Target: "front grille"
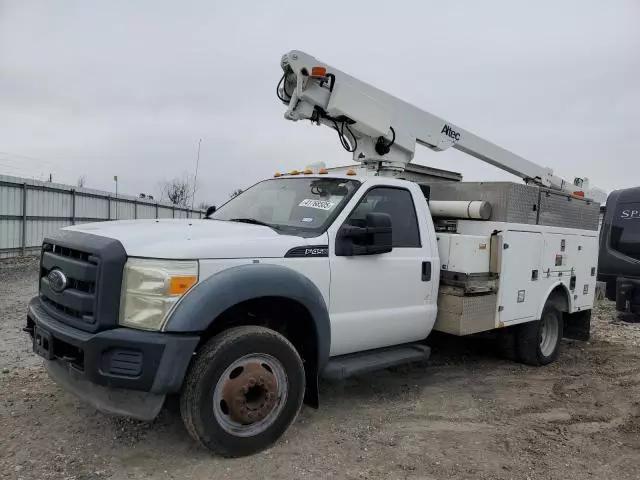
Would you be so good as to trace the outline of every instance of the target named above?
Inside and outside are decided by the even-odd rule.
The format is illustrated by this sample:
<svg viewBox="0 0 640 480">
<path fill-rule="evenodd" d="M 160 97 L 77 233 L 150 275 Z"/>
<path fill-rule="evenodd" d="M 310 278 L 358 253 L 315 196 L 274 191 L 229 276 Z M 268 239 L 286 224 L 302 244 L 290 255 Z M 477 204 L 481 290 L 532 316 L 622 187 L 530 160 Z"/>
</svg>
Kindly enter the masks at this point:
<svg viewBox="0 0 640 480">
<path fill-rule="evenodd" d="M 90 254 L 82 251 L 59 245 L 45 244 L 45 251 L 49 245 L 54 254 L 79 260 L 85 262 L 89 262 Z"/>
<path fill-rule="evenodd" d="M 48 298 L 43 294 L 41 296 L 43 303 L 69 316 L 77 319 L 81 319 L 82 317 L 81 313 L 71 308 L 67 307 Z"/>
<path fill-rule="evenodd" d="M 96 302 L 95 295 L 99 264 L 98 257 L 87 252 L 52 243 L 44 243 L 42 253 L 40 279 L 40 296 L 45 306 L 55 311 L 64 318 L 75 322 L 79 321 L 84 323 L 91 324 L 95 322 Z M 62 291 L 56 291 L 55 286 L 51 284 L 48 275 L 54 270 L 59 270 L 66 278 L 66 285 Z"/>
<path fill-rule="evenodd" d="M 62 229 L 52 236 L 46 237 L 43 242 L 41 261 L 39 294 L 42 308 L 54 319 L 84 331 L 93 332 L 117 327 L 123 270 L 127 259 L 126 251 L 118 240 L 88 233 Z M 61 289 L 61 285 L 65 283 L 59 274 L 52 274 L 53 285 L 48 277 L 54 269 L 59 269 L 66 278 L 66 286 Z"/>
</svg>

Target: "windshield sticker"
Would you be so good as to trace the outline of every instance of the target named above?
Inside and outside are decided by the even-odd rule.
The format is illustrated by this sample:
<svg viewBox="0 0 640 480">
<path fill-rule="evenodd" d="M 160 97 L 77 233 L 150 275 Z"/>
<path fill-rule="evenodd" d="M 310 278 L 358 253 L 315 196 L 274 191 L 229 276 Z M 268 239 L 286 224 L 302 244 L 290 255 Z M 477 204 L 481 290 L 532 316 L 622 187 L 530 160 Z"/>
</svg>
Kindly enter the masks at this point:
<svg viewBox="0 0 640 480">
<path fill-rule="evenodd" d="M 332 209 L 336 203 L 330 201 L 310 199 L 304 199 L 298 206 L 304 207 L 318 209 L 327 211 Z"/>
<path fill-rule="evenodd" d="M 301 221 L 307 223 L 313 222 L 313 218 L 311 217 L 304 217 L 306 218 L 302 218 Z"/>
</svg>

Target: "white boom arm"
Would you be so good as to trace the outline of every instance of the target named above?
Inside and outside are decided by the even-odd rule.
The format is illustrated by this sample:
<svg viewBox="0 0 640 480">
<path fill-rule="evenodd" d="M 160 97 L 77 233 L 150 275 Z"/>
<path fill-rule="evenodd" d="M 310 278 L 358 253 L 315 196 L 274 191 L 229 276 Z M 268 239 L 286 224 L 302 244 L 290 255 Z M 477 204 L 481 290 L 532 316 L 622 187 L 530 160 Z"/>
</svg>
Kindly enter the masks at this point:
<svg viewBox="0 0 640 480">
<path fill-rule="evenodd" d="M 522 178 L 526 182 L 571 193 L 587 190 L 586 179 L 577 179 L 571 183 L 553 174 L 552 170 L 538 165 L 481 138 L 455 125 L 323 63 L 306 53 L 294 50 L 284 55 L 280 61 L 284 74 L 278 86 L 278 96 L 288 107 L 284 118 L 294 121 L 306 119 L 335 128 L 345 149 L 353 153 L 354 160 L 374 167 L 381 171 L 402 171 L 413 158 L 416 143 L 427 147 L 434 151 L 441 151 L 452 147 Z"/>
</svg>

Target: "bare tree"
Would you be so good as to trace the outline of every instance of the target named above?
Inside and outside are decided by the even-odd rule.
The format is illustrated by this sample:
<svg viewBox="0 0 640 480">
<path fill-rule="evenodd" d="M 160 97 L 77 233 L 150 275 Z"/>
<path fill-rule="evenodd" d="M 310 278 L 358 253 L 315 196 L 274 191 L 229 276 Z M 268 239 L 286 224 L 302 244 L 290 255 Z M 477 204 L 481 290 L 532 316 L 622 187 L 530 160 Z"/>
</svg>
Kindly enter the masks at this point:
<svg viewBox="0 0 640 480">
<path fill-rule="evenodd" d="M 186 207 L 188 204 L 190 196 L 190 189 L 188 184 L 181 182 L 171 181 L 167 183 L 165 188 L 165 192 L 167 196 L 170 203 L 177 206 Z"/>
<path fill-rule="evenodd" d="M 189 207 L 191 203 L 191 199 L 194 192 L 192 177 L 184 173 L 182 177 L 177 177 L 168 181 L 163 182 L 161 188 L 162 194 L 162 198 L 166 197 L 171 204 L 182 207 Z"/>
<path fill-rule="evenodd" d="M 210 203 L 206 202 L 201 202 L 197 205 L 197 209 L 204 211 L 206 211 L 211 205 Z"/>
<path fill-rule="evenodd" d="M 77 180 L 77 187 L 80 188 L 84 188 L 86 183 L 86 175 L 81 175 Z"/>
</svg>

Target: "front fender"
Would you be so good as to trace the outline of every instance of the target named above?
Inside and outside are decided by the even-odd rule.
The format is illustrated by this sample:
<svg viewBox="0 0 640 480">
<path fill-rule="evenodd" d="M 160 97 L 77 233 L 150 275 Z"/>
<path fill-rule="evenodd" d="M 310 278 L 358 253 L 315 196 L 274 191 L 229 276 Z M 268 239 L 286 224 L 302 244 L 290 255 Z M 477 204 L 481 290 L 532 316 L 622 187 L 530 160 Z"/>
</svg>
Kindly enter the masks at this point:
<svg viewBox="0 0 640 480">
<path fill-rule="evenodd" d="M 313 320 L 316 332 L 319 372 L 323 369 L 329 357 L 331 336 L 329 315 L 327 307 L 321 292 L 313 282 L 297 271 L 278 265 L 257 263 L 231 267 L 207 278 L 190 290 L 177 304 L 165 325 L 164 331 L 185 333 L 190 332 L 202 332 L 208 329 L 224 311 L 244 301 L 264 297 L 284 297 L 298 302 L 308 310 Z"/>
</svg>

